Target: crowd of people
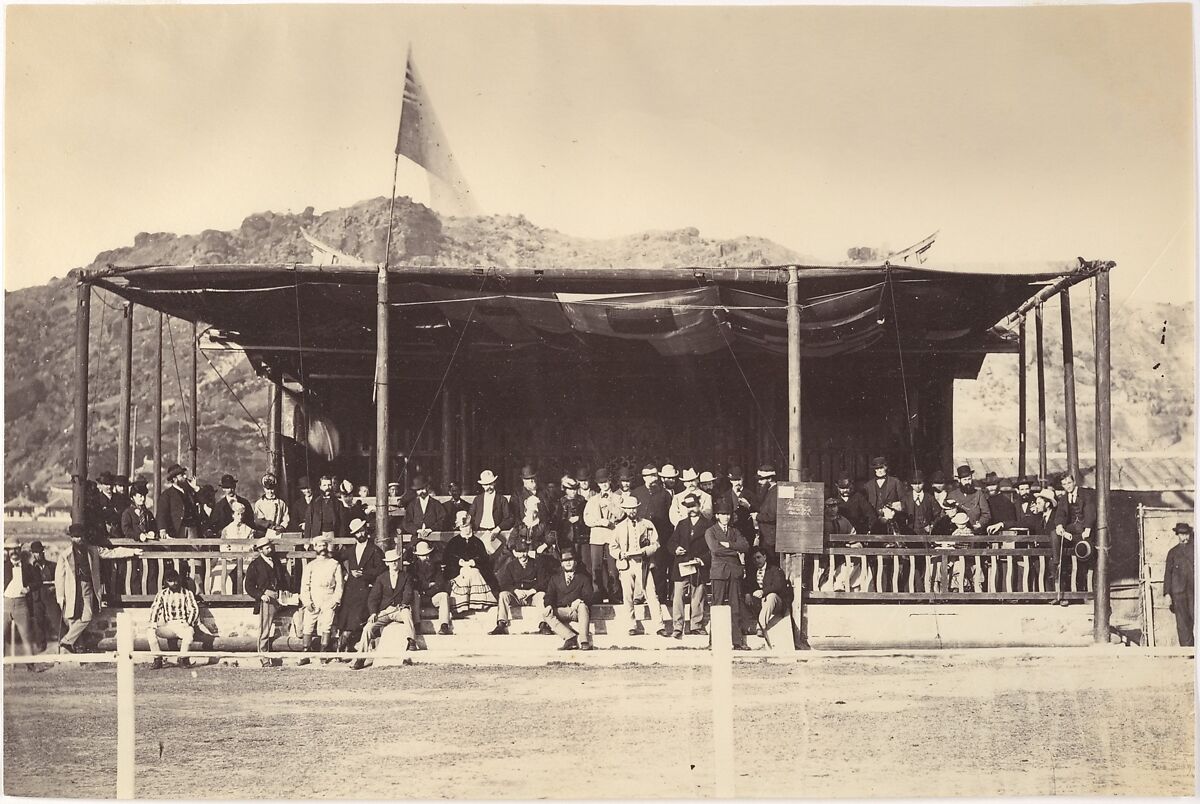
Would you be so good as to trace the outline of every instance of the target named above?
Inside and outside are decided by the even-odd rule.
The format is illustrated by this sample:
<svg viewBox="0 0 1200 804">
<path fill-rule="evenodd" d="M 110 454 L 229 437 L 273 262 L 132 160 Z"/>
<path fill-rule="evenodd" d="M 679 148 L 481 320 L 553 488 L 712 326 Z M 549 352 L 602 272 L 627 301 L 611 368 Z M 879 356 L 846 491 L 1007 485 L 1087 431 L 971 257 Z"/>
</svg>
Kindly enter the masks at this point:
<svg viewBox="0 0 1200 804">
<path fill-rule="evenodd" d="M 490 469 L 478 476 L 479 493 L 466 502 L 457 483 L 450 483 L 443 503 L 422 476 L 414 478 L 408 490 L 388 489 L 402 513 L 388 533 L 375 535 L 373 499 L 367 489 L 327 473 L 314 488 L 301 478 L 296 500 L 282 500 L 275 476 L 266 473 L 254 503 L 239 494 L 237 479 L 226 473 L 216 489 L 200 485 L 185 467 L 172 465 L 153 511 L 146 483 L 104 473 L 89 487 L 84 522 L 70 526 L 71 548 L 55 566 L 46 562 L 41 545 L 9 546 L 5 592 L 9 620 L 24 644 L 41 650 L 55 636 L 64 651 L 87 650 L 96 639 L 88 630 L 103 598 L 115 605 L 125 585 L 156 592 L 146 638 L 157 651 L 160 639 L 178 639 L 186 649 L 199 630 L 199 603 L 212 594 L 247 594 L 259 616 L 259 651 L 270 652 L 278 614 L 292 606 L 306 652 L 370 651 L 386 625 L 399 623 L 409 649 L 417 649 L 421 610 L 433 609 L 438 634 L 452 635 L 455 619 L 474 611 L 495 610 L 494 636 L 505 636 L 519 606 L 536 612 L 540 632 L 560 636 L 563 650 L 591 650 L 590 608 L 600 602 L 621 606 L 634 636 L 648 623 L 661 637 L 706 634 L 708 606 L 731 606 L 734 648 L 744 649 L 746 633 L 764 633 L 789 604 L 791 589 L 776 554 L 778 489 L 774 467 L 761 465 L 750 484 L 739 466 L 717 473 L 646 464 L 639 473 L 582 470 L 543 484 L 533 465 L 522 467 L 520 488 L 505 496 Z M 1051 537 L 1053 578 L 1061 580 L 1064 549 L 1088 561 L 1096 520 L 1095 495 L 1066 474 L 1057 493 L 1049 483 L 1022 476 L 1012 482 L 989 473 L 977 487 L 971 467 L 959 466 L 950 485 L 943 472 L 914 472 L 906 484 L 891 474 L 885 458 L 871 460 L 872 477 L 858 485 L 846 474 L 834 482 L 825 507 L 826 534 L 847 543 L 857 534 L 892 534 L 896 546 L 927 544 L 951 551 L 966 536 L 995 536 L 997 544 L 1016 542 L 1025 533 Z M 222 550 L 235 550 L 229 541 L 243 538 L 256 555 L 239 578 L 234 559 L 126 562 L 163 539 L 186 539 L 223 536 Z M 300 559 L 276 554 L 280 534 L 298 531 L 307 538 L 313 556 Z M 979 576 L 954 578 L 956 590 L 982 589 Z M 112 539 L 131 539 L 141 547 L 116 547 Z M 68 627 L 57 635 L 60 615 Z"/>
</svg>

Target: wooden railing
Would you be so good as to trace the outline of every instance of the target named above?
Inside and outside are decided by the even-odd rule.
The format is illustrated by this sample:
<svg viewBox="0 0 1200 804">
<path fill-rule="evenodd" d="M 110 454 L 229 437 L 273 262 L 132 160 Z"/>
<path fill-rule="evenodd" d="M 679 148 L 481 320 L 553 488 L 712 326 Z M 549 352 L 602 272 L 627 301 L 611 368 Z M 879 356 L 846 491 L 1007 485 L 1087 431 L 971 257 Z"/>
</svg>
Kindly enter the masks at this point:
<svg viewBox="0 0 1200 804">
<path fill-rule="evenodd" d="M 815 601 L 854 600 L 925 602 L 944 601 L 995 601 L 1026 602 L 1062 600 L 1074 602 L 1085 600 L 1092 591 L 1092 571 L 1070 551 L 1071 542 L 1064 543 L 1061 590 L 1054 580 L 1051 537 L 1005 532 L 994 535 L 964 536 L 832 535 L 825 553 L 811 558 L 808 576 L 809 599 Z"/>
</svg>

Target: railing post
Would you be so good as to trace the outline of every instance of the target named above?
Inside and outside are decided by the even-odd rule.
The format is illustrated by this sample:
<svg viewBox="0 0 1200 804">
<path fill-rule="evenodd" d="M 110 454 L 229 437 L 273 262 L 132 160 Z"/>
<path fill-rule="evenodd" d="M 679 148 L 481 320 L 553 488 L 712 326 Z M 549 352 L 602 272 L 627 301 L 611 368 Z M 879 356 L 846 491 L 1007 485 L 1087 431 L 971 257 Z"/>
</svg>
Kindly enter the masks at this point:
<svg viewBox="0 0 1200 804">
<path fill-rule="evenodd" d="M 192 330 L 191 375 L 191 409 L 189 443 L 189 452 L 190 468 L 193 475 L 198 475 L 198 335 L 197 322 L 192 321 Z"/>
<path fill-rule="evenodd" d="M 712 677 L 711 691 L 712 703 L 715 789 L 715 797 L 721 799 L 734 799 L 735 763 L 733 709 L 732 648 L 732 631 L 731 610 L 728 605 L 715 605 L 710 609 Z"/>
<path fill-rule="evenodd" d="M 117 643 L 117 766 L 116 799 L 131 800 L 135 798 L 135 712 L 134 689 L 134 665 L 133 661 L 134 639 L 133 627 L 129 612 L 121 611 L 116 614 Z"/>
<path fill-rule="evenodd" d="M 74 456 L 72 480 L 72 524 L 84 524 L 88 462 L 88 408 L 89 372 L 90 285 L 81 281 L 77 287 L 76 332 L 76 387 L 74 429 Z"/>
</svg>

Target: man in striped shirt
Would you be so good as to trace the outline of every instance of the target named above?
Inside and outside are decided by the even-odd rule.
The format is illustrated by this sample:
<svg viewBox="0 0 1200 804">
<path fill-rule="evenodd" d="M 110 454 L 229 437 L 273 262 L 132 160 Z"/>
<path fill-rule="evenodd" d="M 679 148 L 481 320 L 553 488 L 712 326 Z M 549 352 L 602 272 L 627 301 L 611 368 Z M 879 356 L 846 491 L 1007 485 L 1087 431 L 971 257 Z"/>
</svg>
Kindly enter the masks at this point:
<svg viewBox="0 0 1200 804">
<path fill-rule="evenodd" d="M 156 596 L 151 606 L 146 636 L 151 652 L 156 654 L 160 652 L 159 638 L 178 638 L 180 643 L 179 667 L 188 667 L 190 661 L 186 658 L 199 621 L 199 612 L 196 598 L 192 591 L 183 587 L 178 572 L 173 568 L 168 568 L 163 575 L 164 586 Z M 163 668 L 162 655 L 156 655 L 153 661 L 153 669 Z"/>
</svg>

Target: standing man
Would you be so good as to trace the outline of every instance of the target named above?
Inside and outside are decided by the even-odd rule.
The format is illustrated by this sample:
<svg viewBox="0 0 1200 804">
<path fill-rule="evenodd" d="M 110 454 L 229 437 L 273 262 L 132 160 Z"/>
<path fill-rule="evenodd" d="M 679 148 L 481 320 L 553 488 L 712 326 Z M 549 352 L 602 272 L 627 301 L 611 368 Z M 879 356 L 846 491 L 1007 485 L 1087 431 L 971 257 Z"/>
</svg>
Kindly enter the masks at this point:
<svg viewBox="0 0 1200 804">
<path fill-rule="evenodd" d="M 259 616 L 258 652 L 266 654 L 270 651 L 275 615 L 282 606 L 280 599 L 282 594 L 289 591 L 290 581 L 284 562 L 274 556 L 274 539 L 264 535 L 253 542 L 253 548 L 257 554 L 248 567 L 245 574 L 245 593 L 254 600 L 253 612 Z M 263 655 L 260 662 L 264 668 L 280 664 L 280 660 L 272 660 Z"/>
<path fill-rule="evenodd" d="M 212 530 L 217 534 L 221 534 L 225 527 L 236 521 L 249 527 L 254 527 L 253 508 L 252 502 L 238 494 L 236 490 L 237 481 L 231 474 L 223 474 L 220 481 L 223 496 L 215 502 L 209 524 Z M 235 513 L 235 503 L 241 503 L 240 513 Z"/>
<path fill-rule="evenodd" d="M 658 550 L 652 560 L 652 573 L 659 604 L 669 606 L 671 592 L 669 578 L 670 557 L 667 551 L 667 545 L 673 533 L 673 527 L 670 520 L 670 506 L 673 495 L 661 484 L 658 469 L 652 464 L 646 464 L 642 470 L 643 485 L 633 490 L 632 494 L 639 502 L 638 517 L 651 520 L 657 532 Z"/>
<path fill-rule="evenodd" d="M 633 495 L 622 496 L 620 504 L 625 516 L 617 522 L 612 532 L 610 547 L 620 582 L 625 613 L 630 625 L 629 635 L 643 634 L 643 628 L 633 612 L 635 603 L 638 598 L 645 600 L 651 623 L 661 622 L 661 609 L 650 565 L 659 549 L 657 529 L 649 519 L 639 518 L 639 502 Z"/>
<path fill-rule="evenodd" d="M 838 500 L 839 514 L 851 523 L 855 533 L 864 534 L 868 533 L 873 519 L 873 512 L 870 505 L 862 491 L 854 491 L 853 483 L 849 475 L 843 472 L 837 479 L 835 483 Z"/>
<path fill-rule="evenodd" d="M 461 485 L 456 481 L 451 481 L 448 485 L 448 490 L 449 499 L 443 506 L 447 513 L 447 521 L 452 523 L 456 519 L 458 512 L 463 511 L 470 512 L 470 504 L 463 500 L 461 494 Z"/>
<path fill-rule="evenodd" d="M 556 518 L 560 528 L 559 546 L 564 547 L 572 547 L 579 554 L 586 550 L 589 539 L 590 530 L 583 521 L 587 502 L 579 493 L 579 482 L 569 476 L 565 476 L 562 480 L 564 495 L 558 503 Z"/>
<path fill-rule="evenodd" d="M 591 579 L 586 572 L 576 567 L 576 557 L 572 549 L 564 549 L 561 559 L 561 570 L 550 577 L 545 590 L 543 619 L 557 635 L 565 640 L 559 650 L 591 650 L 590 629 L 590 609 L 595 593 Z M 568 623 L 575 622 L 578 626 L 573 629 Z"/>
<path fill-rule="evenodd" d="M 44 651 L 52 639 L 57 641 L 62 620 L 62 613 L 56 601 L 55 586 L 56 564 L 46 559 L 44 547 L 40 541 L 32 541 L 29 547 L 31 568 L 38 574 L 37 594 L 32 601 L 34 639 L 39 652 Z"/>
<path fill-rule="evenodd" d="M 920 536 L 931 533 L 933 524 L 940 515 L 940 510 L 932 495 L 926 492 L 924 474 L 919 470 L 915 470 L 909 482 L 909 490 L 902 499 L 902 528 L 908 534 Z"/>
<path fill-rule="evenodd" d="M 611 490 L 609 470 L 602 467 L 595 472 L 597 490 L 587 502 L 584 515 L 584 522 L 590 528 L 589 533 L 588 551 L 584 562 L 602 602 L 612 602 L 616 600 L 618 584 L 615 565 L 607 546 L 611 542 L 613 528 L 623 515 L 619 503 L 619 496 Z"/>
<path fill-rule="evenodd" d="M 164 667 L 159 638 L 178 638 L 180 644 L 178 666 L 184 668 L 189 666 L 188 652 L 199 622 L 199 609 L 195 596 L 191 590 L 184 588 L 178 572 L 170 567 L 163 574 L 163 585 L 151 605 L 146 637 L 150 651 L 154 656 L 152 668 L 156 670 Z"/>
<path fill-rule="evenodd" d="M 711 520 L 712 514 L 712 497 L 699 487 L 699 476 L 694 468 L 689 468 L 684 470 L 680 478 L 683 484 L 683 489 L 674 496 L 670 512 L 671 522 L 676 525 L 688 516 L 685 507 L 682 503 L 682 498 L 686 495 L 695 495 L 699 501 L 699 508 L 701 516 Z"/>
<path fill-rule="evenodd" d="M 4 569 L 4 631 L 13 646 L 19 636 L 24 653 L 31 656 L 34 651 L 36 641 L 33 624 L 33 600 L 38 594 L 39 576 L 26 560 L 18 543 L 12 539 L 6 539 L 4 545 L 5 556 Z M 30 664 L 26 668 L 31 671 L 35 670 L 34 665 Z"/>
<path fill-rule="evenodd" d="M 481 491 L 473 500 L 470 507 L 471 522 L 473 530 L 485 532 L 489 546 L 498 539 L 501 531 L 510 530 L 515 523 L 511 506 L 505 503 L 503 496 L 499 494 L 496 488 L 497 476 L 489 469 L 484 469 L 479 476 Z"/>
<path fill-rule="evenodd" d="M 748 543 L 753 544 L 755 540 L 755 524 L 752 514 L 754 510 L 754 495 L 744 487 L 744 477 L 741 467 L 735 466 L 730 469 L 726 486 L 714 499 L 714 509 L 718 498 L 723 498 L 727 500 L 733 513 L 731 525 L 741 533 Z"/>
<path fill-rule="evenodd" d="M 880 456 L 872 458 L 870 464 L 874 477 L 864 483 L 863 493 L 871 510 L 871 517 L 868 524 L 871 533 L 880 534 L 889 533 L 897 514 L 902 508 L 903 488 L 898 478 L 890 475 L 886 458 Z"/>
<path fill-rule="evenodd" d="M 770 562 L 775 560 L 778 489 L 776 482 L 776 470 L 772 464 L 763 464 L 757 472 L 759 486 L 758 495 L 758 507 L 756 519 L 759 535 L 754 544 L 761 546 L 766 550 Z"/>
<path fill-rule="evenodd" d="M 349 650 L 360 641 L 361 633 L 368 616 L 367 606 L 370 590 L 376 579 L 386 569 L 382 559 L 383 553 L 371 538 L 369 523 L 362 519 L 353 519 L 348 526 L 356 543 L 351 547 L 342 549 L 340 556 L 345 577 L 343 593 L 334 621 L 334 626 L 338 634 L 337 647 L 338 653 Z"/>
<path fill-rule="evenodd" d="M 417 496 L 406 506 L 402 524 L 402 533 L 421 539 L 426 539 L 430 533 L 450 530 L 451 523 L 444 506 L 431 496 L 426 478 L 422 475 L 416 475 L 411 484 Z"/>
<path fill-rule="evenodd" d="M 744 572 L 744 555 L 749 549 L 749 545 L 739 532 L 730 526 L 732 509 L 727 500 L 719 500 L 714 509 L 716 522 L 705 531 L 706 545 L 711 556 L 710 580 L 712 585 L 712 605 L 727 605 L 730 609 L 731 637 L 734 650 L 748 650 L 741 624 L 741 597 L 740 582 Z"/>
<path fill-rule="evenodd" d="M 994 534 L 1020 526 L 1021 517 L 1016 496 L 1010 491 L 1003 491 L 1004 481 L 999 478 L 995 472 L 988 472 L 985 476 L 984 487 L 991 516 L 991 521 L 986 529 L 989 534 Z"/>
<path fill-rule="evenodd" d="M 316 558 L 309 560 L 305 567 L 300 593 L 300 601 L 305 610 L 304 621 L 305 651 L 330 652 L 333 648 L 332 635 L 337 607 L 340 603 L 344 588 L 342 566 L 331 557 L 332 540 L 324 535 L 313 540 L 312 545 L 317 554 Z M 299 664 L 308 664 L 308 659 L 302 659 Z"/>
<path fill-rule="evenodd" d="M 711 520 L 701 515 L 699 507 L 700 501 L 698 495 L 688 494 L 683 497 L 683 504 L 687 511 L 687 517 L 677 525 L 668 546 L 668 552 L 672 560 L 670 578 L 673 588 L 673 599 L 672 612 L 675 639 L 682 639 L 684 632 L 685 599 L 688 587 L 690 587 L 691 614 L 690 623 L 692 633 L 707 634 L 704 628 L 706 565 L 711 561 L 705 535 L 712 524 Z M 658 633 L 662 636 L 672 636 L 672 632 L 664 622 L 664 627 Z"/>
<path fill-rule="evenodd" d="M 76 523 L 69 526 L 67 530 L 72 545 L 58 561 L 55 576 L 57 601 L 68 624 L 68 630 L 59 643 L 61 650 L 70 653 L 78 652 L 77 645 L 86 632 L 100 607 L 99 592 L 101 581 L 100 560 L 139 557 L 143 551 L 139 548 L 118 547 L 114 548 L 102 547 L 86 542 L 86 526 Z"/>
<path fill-rule="evenodd" d="M 309 539 L 324 537 L 330 539 L 346 535 L 349 521 L 348 513 L 334 494 L 334 482 L 331 475 L 325 474 L 319 480 L 319 495 L 313 499 L 308 508 L 304 534 Z"/>
<path fill-rule="evenodd" d="M 130 503 L 121 514 L 118 535 L 124 539 L 143 542 L 153 541 L 158 538 L 154 514 L 146 505 L 148 490 L 146 482 L 137 482 L 130 487 L 132 498 Z M 159 578 L 166 565 L 161 561 L 146 562 L 144 573 L 142 562 L 133 563 L 128 569 L 131 577 L 130 587 L 134 590 L 144 589 L 146 594 L 159 587 Z"/>
<path fill-rule="evenodd" d="M 552 503 L 547 497 L 544 490 L 539 487 L 537 472 L 531 464 L 527 464 L 522 467 L 521 476 L 522 486 L 512 497 L 511 507 L 513 519 L 517 522 L 524 517 L 527 499 L 533 498 L 538 500 L 538 514 L 541 522 L 549 525 L 551 521 Z"/>
<path fill-rule="evenodd" d="M 1168 600 L 1168 606 L 1175 616 L 1179 645 L 1187 647 L 1194 647 L 1194 547 L 1192 543 L 1192 528 L 1188 523 L 1178 522 L 1172 531 L 1178 536 L 1178 543 L 1170 549 L 1167 555 L 1164 577 L 1163 594 Z"/>
<path fill-rule="evenodd" d="M 991 514 L 986 495 L 983 491 L 974 485 L 974 472 L 968 465 L 960 465 L 955 473 L 959 483 L 959 487 L 947 493 L 947 500 L 956 503 L 958 510 L 966 513 L 968 517 L 968 524 L 973 533 L 979 534 L 984 532 L 991 521 Z"/>
</svg>

